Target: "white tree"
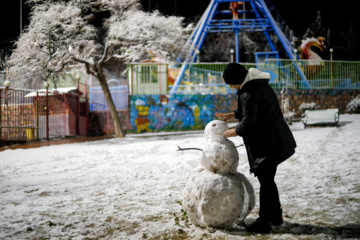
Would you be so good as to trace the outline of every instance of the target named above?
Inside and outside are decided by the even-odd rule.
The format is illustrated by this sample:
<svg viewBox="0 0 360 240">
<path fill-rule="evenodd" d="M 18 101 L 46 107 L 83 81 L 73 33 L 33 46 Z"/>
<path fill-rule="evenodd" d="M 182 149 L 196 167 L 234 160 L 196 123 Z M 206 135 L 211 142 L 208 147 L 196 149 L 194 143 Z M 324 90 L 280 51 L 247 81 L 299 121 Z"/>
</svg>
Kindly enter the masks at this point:
<svg viewBox="0 0 360 240">
<path fill-rule="evenodd" d="M 104 68 L 115 61 L 122 63 L 137 61 L 147 58 L 150 50 L 166 52 L 169 58 L 175 59 L 192 30 L 192 25 L 183 26 L 183 18 L 170 16 L 166 17 L 157 12 L 147 13 L 140 10 L 140 5 L 137 0 L 111 0 L 53 1 L 29 0 L 29 4 L 34 4 L 29 26 L 16 43 L 16 47 L 10 59 L 10 76 L 22 75 L 23 79 L 29 81 L 35 76 L 40 76 L 44 80 L 48 80 L 53 73 L 59 73 L 68 65 L 72 63 L 80 63 L 84 65 L 87 73 L 93 75 L 98 79 L 104 93 L 114 125 L 116 137 L 125 137 L 124 133 L 104 75 Z"/>
</svg>

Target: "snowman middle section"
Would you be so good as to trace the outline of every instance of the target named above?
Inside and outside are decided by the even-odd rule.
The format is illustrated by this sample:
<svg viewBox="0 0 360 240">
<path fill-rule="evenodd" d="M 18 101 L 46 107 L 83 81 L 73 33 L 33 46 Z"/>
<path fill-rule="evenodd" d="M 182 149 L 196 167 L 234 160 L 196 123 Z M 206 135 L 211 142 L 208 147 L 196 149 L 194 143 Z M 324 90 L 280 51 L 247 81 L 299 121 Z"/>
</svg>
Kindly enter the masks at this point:
<svg viewBox="0 0 360 240">
<path fill-rule="evenodd" d="M 255 203 L 255 197 L 253 187 L 245 176 L 237 171 L 239 160 L 238 152 L 233 142 L 222 135 L 228 128 L 226 122 L 215 120 L 207 124 L 204 131 L 206 140 L 202 153 L 201 164 L 203 168 L 200 168 L 191 175 L 185 187 L 183 207 L 188 213 L 191 221 L 196 225 L 202 227 L 214 227 L 227 228 L 244 220 L 254 207 Z"/>
</svg>

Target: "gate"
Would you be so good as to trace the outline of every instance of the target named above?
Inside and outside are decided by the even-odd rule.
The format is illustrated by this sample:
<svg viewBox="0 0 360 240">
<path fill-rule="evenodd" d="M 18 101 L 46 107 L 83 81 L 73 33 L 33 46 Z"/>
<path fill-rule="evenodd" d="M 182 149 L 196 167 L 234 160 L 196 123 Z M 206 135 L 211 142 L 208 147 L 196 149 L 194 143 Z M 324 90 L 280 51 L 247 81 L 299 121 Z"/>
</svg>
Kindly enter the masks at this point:
<svg viewBox="0 0 360 240">
<path fill-rule="evenodd" d="M 33 98 L 26 98 L 25 96 L 31 92 L 24 90 L 15 90 L 8 88 L 2 88 L 0 91 L 0 139 L 3 141 L 24 141 L 33 139 L 36 131 L 38 131 L 38 125 L 36 122 L 36 115 L 37 109 L 35 109 L 36 103 L 33 102 Z"/>
<path fill-rule="evenodd" d="M 168 94 L 168 83 L 169 79 L 168 74 L 168 64 L 154 63 L 133 63 L 129 65 L 128 76 L 130 83 L 131 95 L 148 94 Z"/>
<path fill-rule="evenodd" d="M 101 131 L 106 134 L 110 134 L 114 133 L 114 127 L 107 103 L 105 99 L 104 94 L 101 87 L 90 87 L 90 112 L 93 114 L 92 121 L 96 121 L 98 125 L 97 130 Z M 122 128 L 126 130 L 130 129 L 129 96 L 129 90 L 127 85 L 121 85 L 119 81 L 115 79 L 112 79 L 107 82 L 108 83 L 111 95 L 113 100 L 121 122 Z M 111 85 L 116 85 L 114 86 L 109 86 Z M 96 118 L 96 120 L 93 119 Z"/>
<path fill-rule="evenodd" d="M 16 141 L 27 141 L 45 139 L 68 136 L 83 135 L 87 135 L 87 128 L 86 103 L 80 103 L 80 96 L 76 88 L 59 89 L 52 91 L 41 90 L 37 91 L 7 88 L 0 88 L 0 140 L 5 142 Z"/>
</svg>

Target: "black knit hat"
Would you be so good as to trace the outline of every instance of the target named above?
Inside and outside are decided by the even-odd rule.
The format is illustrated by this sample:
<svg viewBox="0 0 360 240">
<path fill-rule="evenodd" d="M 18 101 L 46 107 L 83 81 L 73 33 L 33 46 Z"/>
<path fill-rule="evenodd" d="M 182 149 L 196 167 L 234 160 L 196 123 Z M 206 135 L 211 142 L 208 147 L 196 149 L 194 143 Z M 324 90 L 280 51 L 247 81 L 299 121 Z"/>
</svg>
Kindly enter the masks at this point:
<svg viewBox="0 0 360 240">
<path fill-rule="evenodd" d="M 243 83 L 248 72 L 243 66 L 237 63 L 232 62 L 227 65 L 223 73 L 223 78 L 226 84 L 232 85 L 236 85 L 241 84 Z"/>
</svg>

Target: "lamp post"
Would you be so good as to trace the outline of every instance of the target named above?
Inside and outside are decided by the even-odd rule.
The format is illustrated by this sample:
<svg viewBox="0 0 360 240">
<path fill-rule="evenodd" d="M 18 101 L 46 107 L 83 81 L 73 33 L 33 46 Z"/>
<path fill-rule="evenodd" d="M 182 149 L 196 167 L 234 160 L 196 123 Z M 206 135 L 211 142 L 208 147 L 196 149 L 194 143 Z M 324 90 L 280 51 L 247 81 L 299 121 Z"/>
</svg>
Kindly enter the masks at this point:
<svg viewBox="0 0 360 240">
<path fill-rule="evenodd" d="M 5 89 L 6 87 L 5 92 L 5 104 L 8 104 L 8 96 L 9 94 L 8 93 L 10 85 L 10 81 L 8 80 L 7 79 L 4 83 Z"/>
<path fill-rule="evenodd" d="M 81 77 L 78 73 L 77 75 L 76 73 L 75 78 L 77 85 L 77 90 L 79 90 L 79 84 Z"/>
<path fill-rule="evenodd" d="M 8 93 L 10 85 L 10 81 L 7 79 L 4 83 L 5 88 L 6 86 L 5 93 L 5 97 L 4 95 L 5 103 L 7 106 L 8 104 L 8 97 L 9 93 Z M 2 134 L 1 133 L 2 132 L 1 125 L 1 113 L 2 109 L 1 109 L 0 110 L 0 138 Z M 10 119 L 11 118 L 7 117 L 7 125 L 10 126 L 10 122 L 9 124 Z M 9 137 L 10 132 L 9 134 L 10 128 L 8 128 L 8 133 L 7 133 Z M 1 100 L 1 90 L 0 92 L 0 98 Z M 0 100 L 0 109 L 1 108 L 1 102 Z"/>
<path fill-rule="evenodd" d="M 4 86 L 8 89 L 10 86 L 10 82 L 11 81 L 7 80 L 4 82 Z"/>
<path fill-rule="evenodd" d="M 6 68 L 6 81 L 4 82 L 4 86 L 8 89 L 10 86 L 10 81 L 8 79 L 8 68 Z"/>
<path fill-rule="evenodd" d="M 295 59 L 297 59 L 297 54 L 298 50 L 296 49 L 294 49 Z"/>
<path fill-rule="evenodd" d="M 48 102 L 48 90 L 49 84 L 46 80 L 44 83 L 44 87 L 46 90 L 46 103 L 45 107 L 46 113 L 46 138 L 48 142 L 49 140 L 49 117 Z"/>
<path fill-rule="evenodd" d="M 22 27 L 23 29 L 22 24 L 23 20 L 22 19 L 22 11 L 23 13 L 22 8 L 22 0 L 20 0 L 20 35 L 22 32 Z"/>
<path fill-rule="evenodd" d="M 234 62 L 234 49 L 230 49 L 230 61 L 233 62 Z"/>
<path fill-rule="evenodd" d="M 330 60 L 333 61 L 333 50 L 334 49 L 330 48 Z"/>
<path fill-rule="evenodd" d="M 334 86 L 333 71 L 333 50 L 334 49 L 330 48 L 330 54 L 331 68 L 331 88 L 335 87 Z"/>
<path fill-rule="evenodd" d="M 79 74 L 76 74 L 75 77 L 77 84 L 77 93 L 76 100 L 77 112 L 77 116 L 75 122 L 76 120 L 76 134 L 79 135 L 80 133 L 80 105 L 79 96 L 80 98 L 79 89 L 80 85 L 79 84 L 81 77 Z"/>
<path fill-rule="evenodd" d="M 6 81 L 4 83 L 5 89 L 6 87 L 5 92 L 5 104 L 8 104 L 8 93 L 10 85 L 11 85 L 9 80 L 8 79 L 8 73 L 6 76 Z"/>
</svg>

